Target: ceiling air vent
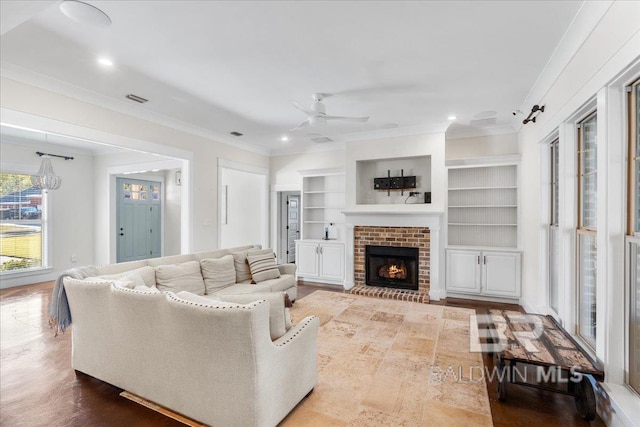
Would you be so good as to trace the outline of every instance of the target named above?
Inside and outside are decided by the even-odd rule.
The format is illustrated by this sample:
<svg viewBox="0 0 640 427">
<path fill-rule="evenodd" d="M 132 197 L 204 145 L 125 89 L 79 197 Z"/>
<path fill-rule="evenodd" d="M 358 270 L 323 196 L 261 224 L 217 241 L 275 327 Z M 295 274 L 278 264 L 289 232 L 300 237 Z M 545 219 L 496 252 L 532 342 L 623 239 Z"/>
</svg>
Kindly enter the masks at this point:
<svg viewBox="0 0 640 427">
<path fill-rule="evenodd" d="M 313 137 L 315 138 L 311 138 L 311 140 L 317 143 L 322 143 L 333 142 L 333 139 L 332 139 L 328 137 Z"/>
<path fill-rule="evenodd" d="M 243 135 L 242 133 L 236 131 L 233 131 L 229 133 L 234 136 L 239 137 Z"/>
<path fill-rule="evenodd" d="M 148 100 L 139 96 L 132 94 L 127 94 L 125 97 L 128 99 L 142 104 L 148 102 Z"/>
<path fill-rule="evenodd" d="M 498 122 L 496 117 L 492 117 L 490 118 L 485 118 L 472 120 L 470 121 L 470 125 L 476 127 L 481 127 L 494 125 Z"/>
</svg>

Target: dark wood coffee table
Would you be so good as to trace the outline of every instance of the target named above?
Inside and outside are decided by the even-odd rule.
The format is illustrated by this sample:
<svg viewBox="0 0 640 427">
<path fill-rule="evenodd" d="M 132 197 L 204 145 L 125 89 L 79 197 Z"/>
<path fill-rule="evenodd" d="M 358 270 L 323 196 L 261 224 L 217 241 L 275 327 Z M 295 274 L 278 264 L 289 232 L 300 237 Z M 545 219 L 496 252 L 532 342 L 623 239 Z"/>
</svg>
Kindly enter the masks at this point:
<svg viewBox="0 0 640 427">
<path fill-rule="evenodd" d="M 486 325 L 491 337 L 490 352 L 494 353 L 496 360 L 499 400 L 507 401 L 507 385 L 511 383 L 575 396 L 576 407 L 582 418 L 589 420 L 595 419 L 596 405 L 593 381 L 604 381 L 604 373 L 597 364 L 556 321 L 552 316 L 536 315 L 504 310 L 489 310 L 489 320 Z"/>
</svg>

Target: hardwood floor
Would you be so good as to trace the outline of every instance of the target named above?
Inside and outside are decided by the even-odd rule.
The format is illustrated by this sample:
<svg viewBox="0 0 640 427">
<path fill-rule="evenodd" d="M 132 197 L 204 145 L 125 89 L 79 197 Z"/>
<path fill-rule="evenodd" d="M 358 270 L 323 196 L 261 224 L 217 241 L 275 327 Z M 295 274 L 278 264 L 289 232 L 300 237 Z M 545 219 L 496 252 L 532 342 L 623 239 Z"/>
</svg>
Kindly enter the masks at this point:
<svg viewBox="0 0 640 427">
<path fill-rule="evenodd" d="M 0 426 L 112 426 L 116 425 L 155 426 L 178 426 L 182 424 L 119 396 L 120 389 L 73 370 L 70 365 L 71 343 L 70 333 L 55 337 L 48 325 L 48 309 L 53 283 L 49 282 L 0 291 Z M 573 398 L 562 395 L 516 386 L 510 388 L 509 400 L 503 403 L 497 400 L 495 383 L 488 383 L 488 389 L 494 426 L 604 426 L 599 418 L 590 423 L 580 419 L 574 408 Z M 450 299 L 439 304 L 476 309 L 482 311 L 487 308 L 520 308 L 474 301 Z M 298 289 L 298 299 L 318 290 L 326 290 L 340 292 L 342 288 L 301 283 Z M 485 365 L 491 367 L 494 361 L 485 356 Z"/>
</svg>

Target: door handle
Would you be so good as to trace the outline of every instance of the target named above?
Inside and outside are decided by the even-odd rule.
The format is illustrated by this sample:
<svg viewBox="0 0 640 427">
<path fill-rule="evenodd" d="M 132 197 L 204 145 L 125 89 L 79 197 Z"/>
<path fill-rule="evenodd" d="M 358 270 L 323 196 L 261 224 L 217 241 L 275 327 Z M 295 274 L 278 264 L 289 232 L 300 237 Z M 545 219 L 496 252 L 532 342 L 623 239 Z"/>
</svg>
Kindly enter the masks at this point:
<svg viewBox="0 0 640 427">
<path fill-rule="evenodd" d="M 480 256 L 477 256 L 477 263 L 479 266 L 480 262 Z"/>
<path fill-rule="evenodd" d="M 323 249 L 320 245 L 319 250 L 321 255 L 323 253 Z"/>
<path fill-rule="evenodd" d="M 483 264 L 487 265 L 486 264 L 486 256 L 483 256 Z"/>
</svg>

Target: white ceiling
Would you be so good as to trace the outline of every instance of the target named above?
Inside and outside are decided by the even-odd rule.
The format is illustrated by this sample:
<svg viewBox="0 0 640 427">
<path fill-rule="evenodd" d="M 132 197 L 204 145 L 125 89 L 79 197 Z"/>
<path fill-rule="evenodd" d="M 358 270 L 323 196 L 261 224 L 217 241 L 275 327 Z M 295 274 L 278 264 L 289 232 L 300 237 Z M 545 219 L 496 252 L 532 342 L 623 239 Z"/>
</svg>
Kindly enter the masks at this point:
<svg viewBox="0 0 640 427">
<path fill-rule="evenodd" d="M 513 117 L 512 110 L 532 108 L 522 104 L 583 3 L 579 1 L 322 1 L 88 1 L 109 15 L 113 24 L 105 29 L 79 24 L 62 15 L 57 2 L 48 2 L 48 7 L 27 11 L 19 5 L 26 2 L 3 1 L 0 56 L 3 75 L 48 85 L 56 81 L 55 90 L 71 95 L 83 91 L 106 105 L 169 123 L 179 123 L 224 139 L 254 145 L 266 151 L 315 146 L 308 134 L 327 136 L 337 141 L 360 139 L 365 135 L 443 131 L 451 124 L 446 118 L 452 114 L 458 116 L 451 128 L 485 132 L 509 132 L 523 117 Z M 291 105 L 292 100 L 308 106 L 315 91 L 335 94 L 324 101 L 329 115 L 370 116 L 368 124 L 331 122 L 326 126 L 287 132 L 305 119 L 305 115 Z M 150 100 L 141 106 L 123 98 L 129 92 Z M 107 55 L 116 65 L 110 70 L 98 65 L 96 59 Z M 493 124 L 471 122 L 488 116 L 497 118 Z M 238 139 L 229 135 L 232 130 L 245 134 Z M 291 138 L 286 144 L 279 140 L 285 133 Z"/>
</svg>

